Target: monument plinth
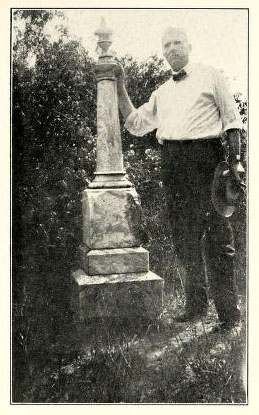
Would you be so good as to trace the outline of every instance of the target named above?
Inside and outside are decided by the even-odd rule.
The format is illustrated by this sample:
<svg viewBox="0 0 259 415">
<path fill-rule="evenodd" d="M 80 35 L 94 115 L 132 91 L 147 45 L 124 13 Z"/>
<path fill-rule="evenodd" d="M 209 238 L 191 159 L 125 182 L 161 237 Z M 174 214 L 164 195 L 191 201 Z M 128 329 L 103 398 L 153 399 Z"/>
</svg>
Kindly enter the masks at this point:
<svg viewBox="0 0 259 415">
<path fill-rule="evenodd" d="M 95 33 L 99 39 L 97 43 L 100 51 L 98 62 L 96 66 L 97 90 L 97 153 L 95 178 L 83 192 L 82 197 L 83 229 L 83 243 L 80 249 L 81 255 L 81 268 L 72 274 L 76 286 L 72 303 L 82 320 L 104 316 L 114 316 L 127 317 L 140 316 L 154 317 L 159 311 L 162 305 L 163 279 L 149 271 L 149 252 L 141 247 L 141 238 L 140 225 L 141 217 L 139 201 L 136 191 L 128 179 L 124 170 L 118 108 L 116 78 L 114 74 L 117 65 L 112 54 L 109 50 L 112 32 L 106 26 L 104 19 L 102 19 L 101 26 Z"/>
</svg>

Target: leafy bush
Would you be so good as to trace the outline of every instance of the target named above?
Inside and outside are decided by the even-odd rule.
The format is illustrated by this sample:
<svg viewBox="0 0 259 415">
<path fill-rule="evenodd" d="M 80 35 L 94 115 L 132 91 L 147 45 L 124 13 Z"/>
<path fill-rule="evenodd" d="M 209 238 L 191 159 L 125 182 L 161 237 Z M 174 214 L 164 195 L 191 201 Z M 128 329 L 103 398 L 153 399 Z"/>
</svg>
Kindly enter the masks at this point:
<svg viewBox="0 0 259 415">
<path fill-rule="evenodd" d="M 14 380 L 19 384 L 33 358 L 39 351 L 44 352 L 55 339 L 62 327 L 62 322 L 70 319 L 70 272 L 76 261 L 77 248 L 81 240 L 81 216 L 80 193 L 87 185 L 93 174 L 95 161 L 96 107 L 96 86 L 92 62 L 87 53 L 78 42 L 69 40 L 62 32 L 59 41 L 51 43 L 42 30 L 44 23 L 50 16 L 40 11 L 35 14 L 27 12 L 25 34 L 19 34 L 14 45 L 13 64 L 13 109 L 12 113 L 13 127 L 12 147 L 13 177 L 13 321 Z M 37 52 L 35 66 L 29 65 L 32 52 Z M 35 25 L 35 18 L 37 30 L 31 32 L 31 27 Z"/>
</svg>

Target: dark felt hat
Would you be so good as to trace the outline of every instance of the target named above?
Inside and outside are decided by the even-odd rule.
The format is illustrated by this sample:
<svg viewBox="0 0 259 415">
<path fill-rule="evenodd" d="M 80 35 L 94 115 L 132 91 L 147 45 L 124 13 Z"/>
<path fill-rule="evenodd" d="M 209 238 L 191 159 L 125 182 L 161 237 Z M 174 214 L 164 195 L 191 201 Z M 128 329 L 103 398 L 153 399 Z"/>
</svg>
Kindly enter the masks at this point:
<svg viewBox="0 0 259 415">
<path fill-rule="evenodd" d="M 241 194 L 241 190 L 240 186 L 237 181 L 234 177 L 229 165 L 226 161 L 223 161 L 218 164 L 215 170 L 214 177 L 212 185 L 212 202 L 216 210 L 221 216 L 226 217 L 230 217 L 234 212 L 238 203 Z"/>
</svg>

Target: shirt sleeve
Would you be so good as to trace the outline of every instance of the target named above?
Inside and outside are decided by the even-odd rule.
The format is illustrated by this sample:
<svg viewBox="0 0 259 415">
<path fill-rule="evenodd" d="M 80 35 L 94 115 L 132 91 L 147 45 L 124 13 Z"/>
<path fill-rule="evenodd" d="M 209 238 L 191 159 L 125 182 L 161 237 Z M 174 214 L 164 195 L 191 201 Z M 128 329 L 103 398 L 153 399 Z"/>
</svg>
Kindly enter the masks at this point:
<svg viewBox="0 0 259 415">
<path fill-rule="evenodd" d="M 214 83 L 215 91 L 215 98 L 216 104 L 219 110 L 222 123 L 223 130 L 224 132 L 230 129 L 242 129 L 243 125 L 234 97 L 227 80 L 223 73 L 216 69 L 215 74 Z"/>
<path fill-rule="evenodd" d="M 157 107 L 156 96 L 154 92 L 153 92 L 148 102 L 144 104 L 137 109 L 133 110 L 127 118 L 124 125 L 127 130 L 132 134 L 138 136 L 142 136 L 153 130 L 157 128 Z"/>
</svg>

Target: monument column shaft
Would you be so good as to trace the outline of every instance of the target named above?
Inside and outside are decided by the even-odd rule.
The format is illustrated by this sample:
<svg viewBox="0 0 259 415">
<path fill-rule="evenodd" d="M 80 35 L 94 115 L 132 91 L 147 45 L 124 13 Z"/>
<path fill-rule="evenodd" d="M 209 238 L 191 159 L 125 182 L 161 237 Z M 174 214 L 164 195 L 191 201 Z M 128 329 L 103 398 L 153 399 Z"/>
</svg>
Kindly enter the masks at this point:
<svg viewBox="0 0 259 415">
<path fill-rule="evenodd" d="M 125 188 L 132 187 L 132 184 L 127 180 L 123 165 L 123 159 L 121 138 L 118 108 L 117 87 L 116 79 L 114 75 L 114 71 L 117 65 L 115 62 L 106 61 L 104 57 L 99 59 L 99 63 L 96 65 L 97 85 L 97 151 L 96 164 L 95 179 L 90 183 L 89 188 L 116 188 L 121 187 Z"/>
<path fill-rule="evenodd" d="M 97 99 L 97 131 L 98 135 L 97 142 L 97 151 L 96 174 L 107 174 L 111 173 L 116 174 L 124 174 L 123 163 L 122 148 L 120 131 L 117 96 L 117 86 L 115 80 L 107 79 L 98 80 Z"/>
</svg>

